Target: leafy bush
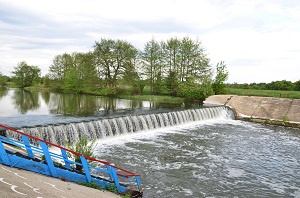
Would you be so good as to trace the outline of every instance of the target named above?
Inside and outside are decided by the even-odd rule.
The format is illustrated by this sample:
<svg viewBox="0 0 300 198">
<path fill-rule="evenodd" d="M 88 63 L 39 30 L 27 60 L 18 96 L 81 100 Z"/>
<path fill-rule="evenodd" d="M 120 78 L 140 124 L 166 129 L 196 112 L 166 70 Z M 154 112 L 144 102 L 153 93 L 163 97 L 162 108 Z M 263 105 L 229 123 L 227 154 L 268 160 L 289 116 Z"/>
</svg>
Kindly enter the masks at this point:
<svg viewBox="0 0 300 198">
<path fill-rule="evenodd" d="M 95 158 L 95 157 L 93 153 L 94 148 L 96 147 L 95 143 L 96 139 L 94 139 L 90 144 L 88 141 L 88 136 L 84 136 L 84 137 L 80 139 L 74 144 L 73 142 L 65 143 L 67 147 L 67 148 L 81 154 L 84 156 L 86 156 L 90 157 Z M 81 161 L 80 156 L 70 153 L 68 153 L 69 157 L 73 158 L 75 161 L 76 162 L 81 163 Z M 83 167 L 79 165 L 76 164 L 76 170 L 81 171 Z"/>
</svg>

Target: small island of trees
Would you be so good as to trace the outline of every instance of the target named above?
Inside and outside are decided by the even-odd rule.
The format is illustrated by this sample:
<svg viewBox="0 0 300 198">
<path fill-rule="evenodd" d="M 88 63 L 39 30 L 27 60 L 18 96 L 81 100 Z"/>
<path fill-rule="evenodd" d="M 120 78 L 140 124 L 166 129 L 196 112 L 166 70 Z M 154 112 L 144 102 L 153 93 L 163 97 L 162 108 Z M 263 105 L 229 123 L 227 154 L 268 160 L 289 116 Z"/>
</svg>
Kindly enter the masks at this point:
<svg viewBox="0 0 300 198">
<path fill-rule="evenodd" d="M 103 39 L 95 42 L 92 51 L 86 52 L 75 52 L 70 54 L 66 53 L 55 56 L 49 68 L 49 73 L 41 78 L 41 70 L 36 66 L 29 65 L 25 62 L 19 63 L 12 72 L 13 77 L 10 79 L 0 74 L 0 83 L 5 86 L 8 80 L 13 81 L 18 87 L 23 88 L 39 84 L 41 84 L 53 91 L 72 93 L 84 93 L 108 96 L 116 96 L 124 94 L 133 95 L 142 94 L 145 87 L 149 88 L 149 95 L 155 95 L 174 96 L 181 97 L 192 100 L 198 100 L 202 101 L 210 95 L 225 93 L 228 74 L 225 63 L 222 61 L 214 68 L 210 65 L 210 61 L 200 41 L 187 37 L 181 39 L 173 38 L 166 41 L 157 41 L 153 38 L 145 44 L 144 49 L 141 51 L 128 42 L 123 40 Z"/>
</svg>

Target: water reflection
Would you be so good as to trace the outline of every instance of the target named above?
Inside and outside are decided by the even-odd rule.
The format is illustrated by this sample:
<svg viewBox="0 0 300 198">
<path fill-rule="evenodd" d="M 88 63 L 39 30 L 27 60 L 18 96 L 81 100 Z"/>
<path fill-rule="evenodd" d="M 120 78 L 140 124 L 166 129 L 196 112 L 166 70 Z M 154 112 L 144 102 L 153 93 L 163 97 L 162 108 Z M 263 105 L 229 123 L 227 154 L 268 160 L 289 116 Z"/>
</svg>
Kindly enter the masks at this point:
<svg viewBox="0 0 300 198">
<path fill-rule="evenodd" d="M 20 89 L 16 89 L 11 99 L 12 99 L 12 103 L 16 109 L 17 109 L 20 114 L 25 114 L 30 110 L 35 110 L 39 108 L 40 107 L 40 103 L 38 97 L 38 93 L 36 92 L 32 92 L 25 90 Z"/>
<path fill-rule="evenodd" d="M 50 114 L 59 114 L 77 116 L 91 116 L 96 109 L 97 109 L 96 98 L 91 96 L 86 95 L 66 94 L 50 94 L 49 101 L 48 105 Z"/>
<path fill-rule="evenodd" d="M 5 113 L 0 111 L 0 116 L 13 115 L 27 115 L 31 114 L 38 115 L 51 115 L 49 114 L 80 117 L 85 117 L 102 115 L 111 112 L 113 113 L 119 110 L 153 109 L 162 108 L 166 108 L 167 104 L 160 104 L 156 102 L 132 100 L 121 99 L 79 94 L 66 94 L 46 92 L 22 90 L 23 89 L 0 89 L 0 104 Z M 181 104 L 170 106 L 170 108 L 181 108 Z"/>
<path fill-rule="evenodd" d="M 4 88 L 0 88 L 0 99 L 5 96 L 7 95 L 8 91 L 8 89 Z"/>
<path fill-rule="evenodd" d="M 45 92 L 40 92 L 42 99 L 46 102 L 44 103 L 49 104 L 50 98 L 50 92 L 47 92 L 43 91 Z"/>
<path fill-rule="evenodd" d="M 8 89 L 0 91 L 0 111 L 1 123 L 13 126 L 30 126 L 60 123 L 76 122 L 92 120 L 100 118 L 114 117 L 132 114 L 139 114 L 165 112 L 172 110 L 180 110 L 184 108 L 190 108 L 185 104 L 178 104 L 172 105 L 165 103 L 152 102 L 148 101 L 130 100 L 114 98 L 110 98 L 90 95 L 76 94 L 66 94 L 36 91 L 30 91 L 19 89 Z"/>
</svg>

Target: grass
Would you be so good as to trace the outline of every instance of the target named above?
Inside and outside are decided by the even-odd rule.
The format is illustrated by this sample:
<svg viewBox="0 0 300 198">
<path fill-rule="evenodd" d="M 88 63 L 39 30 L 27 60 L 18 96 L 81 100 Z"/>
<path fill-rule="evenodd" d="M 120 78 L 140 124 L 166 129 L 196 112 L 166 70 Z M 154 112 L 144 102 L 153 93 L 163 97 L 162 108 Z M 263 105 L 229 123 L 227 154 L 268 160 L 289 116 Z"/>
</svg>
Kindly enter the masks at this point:
<svg viewBox="0 0 300 198">
<path fill-rule="evenodd" d="M 143 95 L 132 95 L 128 94 L 118 95 L 118 98 L 120 98 L 132 100 L 148 101 L 159 102 L 165 103 L 176 104 L 182 103 L 184 102 L 184 98 L 178 97 L 167 96 L 157 95 L 151 95 L 150 89 L 147 85 L 143 90 Z"/>
<path fill-rule="evenodd" d="M 269 97 L 286 98 L 300 99 L 300 91 L 290 91 L 272 90 L 263 90 L 245 89 L 229 89 L 227 94 L 231 94 L 243 96 L 258 96 Z"/>
<path fill-rule="evenodd" d="M 132 95 L 134 96 L 128 95 L 121 95 L 117 97 L 120 98 L 132 100 L 150 101 L 159 102 L 175 104 L 182 103 L 184 100 L 184 98 L 176 97 L 167 96 L 151 95 Z"/>
<path fill-rule="evenodd" d="M 77 184 L 92 188 L 99 190 L 106 190 L 115 194 L 118 194 L 117 189 L 117 187 L 113 184 L 110 185 L 105 188 L 107 189 L 103 189 L 100 185 L 93 181 L 89 183 L 83 182 L 76 182 Z M 126 194 L 125 195 L 121 195 L 122 198 L 130 198 L 130 196 Z"/>
</svg>

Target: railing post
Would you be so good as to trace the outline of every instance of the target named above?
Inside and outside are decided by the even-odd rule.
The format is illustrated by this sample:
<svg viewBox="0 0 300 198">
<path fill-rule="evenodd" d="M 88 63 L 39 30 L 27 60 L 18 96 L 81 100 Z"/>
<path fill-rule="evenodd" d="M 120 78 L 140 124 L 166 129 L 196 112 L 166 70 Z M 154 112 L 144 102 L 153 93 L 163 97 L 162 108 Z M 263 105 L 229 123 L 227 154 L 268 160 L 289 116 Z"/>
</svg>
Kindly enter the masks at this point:
<svg viewBox="0 0 300 198">
<path fill-rule="evenodd" d="M 22 136 L 22 137 L 26 150 L 29 157 L 34 158 L 34 155 L 32 151 L 30 143 L 27 136 L 23 135 Z"/>
<path fill-rule="evenodd" d="M 40 144 L 42 148 L 43 152 L 44 155 L 49 168 L 50 172 L 53 177 L 58 177 L 56 171 L 56 170 L 51 157 L 46 143 L 45 142 L 41 142 L 40 140 Z"/>
<path fill-rule="evenodd" d="M 117 173 L 115 168 L 111 166 L 107 165 L 106 166 L 107 168 L 111 179 L 115 184 L 117 188 L 117 190 L 120 194 L 121 191 L 121 188 L 119 182 Z"/>
<path fill-rule="evenodd" d="M 91 175 L 89 169 L 87 160 L 84 158 L 86 157 L 80 156 L 81 161 L 86 177 L 87 181 L 89 184 L 92 180 Z"/>
<path fill-rule="evenodd" d="M 2 142 L 0 138 L 0 158 L 3 164 L 7 165 L 11 165 L 10 162 L 9 158 L 8 157 L 5 149 L 2 143 Z"/>
<path fill-rule="evenodd" d="M 72 169 L 68 160 L 68 157 L 66 151 L 62 148 L 61 147 L 61 151 L 65 164 L 66 168 L 70 170 L 72 170 Z"/>
</svg>

